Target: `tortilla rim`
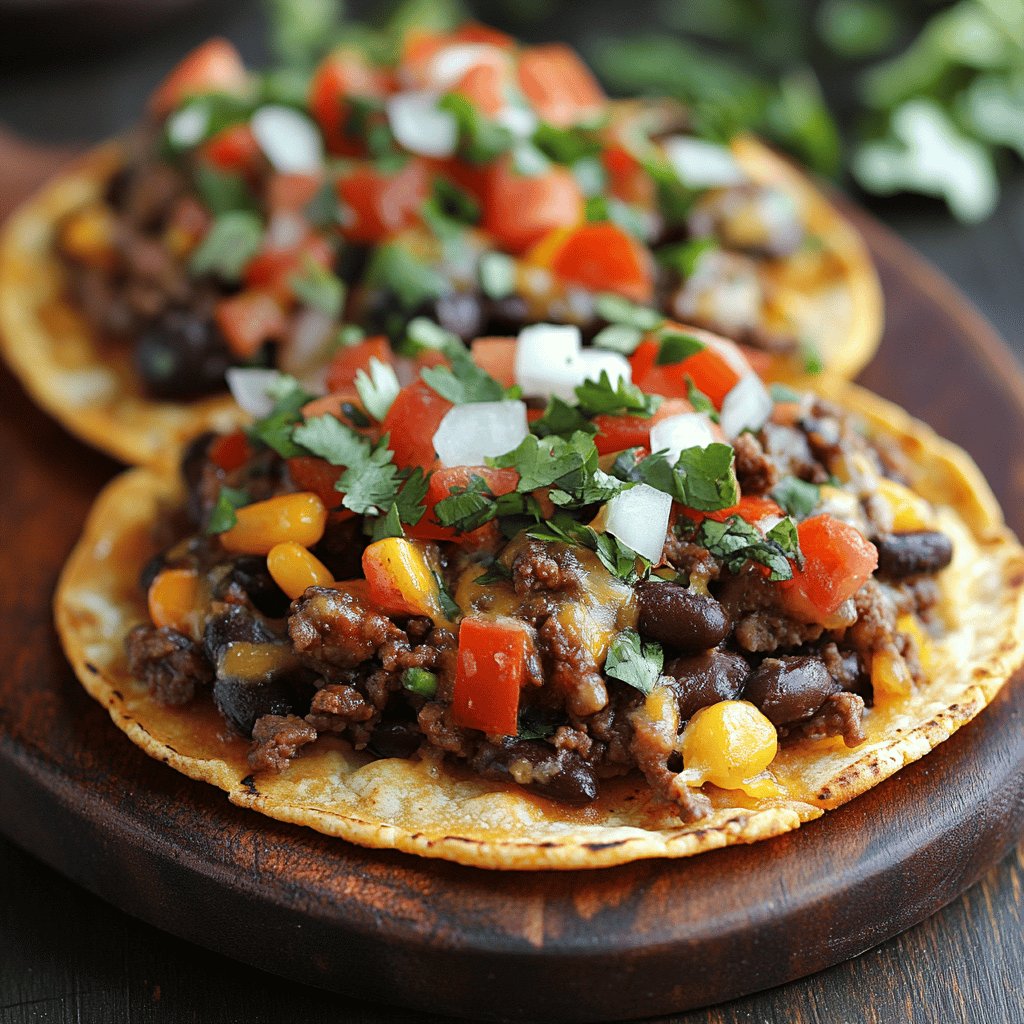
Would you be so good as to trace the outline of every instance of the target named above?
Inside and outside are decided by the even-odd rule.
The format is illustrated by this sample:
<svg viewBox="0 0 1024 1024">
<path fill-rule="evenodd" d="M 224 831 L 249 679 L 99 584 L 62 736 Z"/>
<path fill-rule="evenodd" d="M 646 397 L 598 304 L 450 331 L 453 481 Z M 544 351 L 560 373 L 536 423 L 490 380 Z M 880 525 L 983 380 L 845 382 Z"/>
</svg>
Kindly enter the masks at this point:
<svg viewBox="0 0 1024 1024">
<path fill-rule="evenodd" d="M 72 210 L 101 197 L 105 183 L 124 161 L 124 145 L 114 140 L 91 150 L 54 178 L 11 215 L 0 234 L 0 344 L 8 362 L 36 403 L 82 440 L 130 465 L 172 465 L 177 448 L 206 429 L 227 430 L 244 423 L 244 416 L 226 393 L 186 404 L 148 399 L 126 384 L 124 370 L 118 377 L 101 354 L 99 340 L 62 291 L 63 271 L 54 252 L 54 238 L 60 221 Z M 856 230 L 801 172 L 752 137 L 741 137 L 732 144 L 736 157 L 757 180 L 774 182 L 793 192 L 806 212 L 810 231 L 823 239 L 827 250 L 842 268 L 845 304 L 855 311 L 847 333 L 821 342 L 829 374 L 852 378 L 870 359 L 880 341 L 882 322 L 882 292 L 865 243 Z M 790 359 L 776 362 L 777 375 L 789 379 L 797 375 Z M 101 400 L 89 404 L 88 388 L 101 388 Z M 56 331 L 45 321 L 64 320 L 64 329 Z"/>
<path fill-rule="evenodd" d="M 810 799 L 782 801 L 774 806 L 721 808 L 712 819 L 692 825 L 654 830 L 598 825 L 596 833 L 581 826 L 540 839 L 527 836 L 483 840 L 436 827 L 413 828 L 340 811 L 299 796 L 304 777 L 254 778 L 241 755 L 196 756 L 147 727 L 123 692 L 124 679 L 116 677 L 117 650 L 107 666 L 98 665 L 95 646 L 108 657 L 126 632 L 125 609 L 95 584 L 116 563 L 117 542 L 128 530 L 145 529 L 155 505 L 177 489 L 169 476 L 146 468 L 131 470 L 115 479 L 100 495 L 61 576 L 53 602 L 57 627 L 64 650 L 80 682 L 138 747 L 186 775 L 219 786 L 235 804 L 365 846 L 398 850 L 473 866 L 515 870 L 596 868 L 651 858 L 678 858 L 734 844 L 755 842 L 787 832 L 862 793 L 929 752 L 981 712 L 1024 660 L 1024 551 L 1003 522 L 999 505 L 968 455 L 895 406 L 853 385 L 831 386 L 829 395 L 864 418 L 870 426 L 897 435 L 910 452 L 926 456 L 929 478 L 955 499 L 955 510 L 974 546 L 966 556 L 987 579 L 995 571 L 998 599 L 982 606 L 977 616 L 1003 624 L 997 644 L 979 661 L 974 646 L 965 664 L 955 666 L 953 687 L 929 680 L 921 701 L 923 719 L 867 745 L 836 773 L 819 781 Z M 491 803 L 526 798 L 498 784 L 483 784 Z M 323 761 L 327 766 L 345 745 L 328 738 Z M 136 702 L 159 721 L 158 705 L 143 698 Z M 404 771 L 423 774 L 422 766 L 401 762 Z M 444 787 L 459 788 L 443 768 Z M 398 759 L 378 759 L 370 765 L 396 765 Z M 357 777 L 367 766 L 359 765 L 351 773 Z"/>
</svg>

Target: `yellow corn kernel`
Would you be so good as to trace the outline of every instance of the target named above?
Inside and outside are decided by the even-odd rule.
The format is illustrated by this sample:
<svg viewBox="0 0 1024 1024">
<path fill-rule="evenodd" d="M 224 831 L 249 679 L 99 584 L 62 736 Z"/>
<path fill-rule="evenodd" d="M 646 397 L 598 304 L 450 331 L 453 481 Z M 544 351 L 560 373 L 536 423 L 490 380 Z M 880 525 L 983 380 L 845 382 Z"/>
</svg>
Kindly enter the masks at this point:
<svg viewBox="0 0 1024 1024">
<path fill-rule="evenodd" d="M 910 693 L 912 685 L 912 679 L 904 659 L 896 651 L 884 650 L 877 652 L 872 656 L 870 674 L 876 703 L 889 699 L 904 697 Z"/>
<path fill-rule="evenodd" d="M 321 499 L 315 494 L 308 492 L 298 492 L 279 496 L 237 509 L 237 523 L 219 536 L 225 549 L 231 552 L 266 555 L 277 545 L 291 541 L 308 548 L 316 544 L 323 535 L 327 517 L 327 511 Z"/>
<path fill-rule="evenodd" d="M 878 481 L 877 491 L 887 503 L 892 511 L 894 532 L 906 532 L 927 529 L 932 522 L 932 511 L 927 502 L 905 486 L 893 480 L 883 478 Z"/>
<path fill-rule="evenodd" d="M 387 538 L 368 545 L 363 554 L 362 565 L 367 582 L 371 601 L 382 610 L 393 615 L 427 616 L 438 622 L 449 622 L 442 609 L 439 581 L 434 572 L 424 542 L 403 538 Z"/>
<path fill-rule="evenodd" d="M 62 227 L 60 236 L 61 246 L 68 255 L 91 266 L 107 268 L 111 267 L 116 255 L 113 242 L 114 236 L 114 222 L 112 214 L 106 207 L 97 205 L 84 208 L 71 215 Z"/>
<path fill-rule="evenodd" d="M 777 735 L 775 727 L 752 703 L 744 701 L 722 701 L 697 711 L 684 729 L 681 740 L 681 749 L 685 770 L 696 772 L 700 782 L 708 781 L 724 789 L 742 789 L 769 766 L 777 751 Z"/>
<path fill-rule="evenodd" d="M 288 597 L 294 600 L 302 595 L 311 586 L 330 587 L 334 582 L 332 573 L 313 555 L 303 546 L 293 541 L 287 541 L 274 546 L 267 555 L 267 566 L 271 576 Z"/>
<path fill-rule="evenodd" d="M 904 613 L 897 618 L 896 626 L 899 631 L 908 635 L 913 639 L 917 650 L 918 659 L 922 668 L 926 671 L 930 669 L 932 661 L 932 653 L 930 641 L 916 616 L 911 613 Z"/>
<path fill-rule="evenodd" d="M 200 636 L 199 620 L 200 586 L 198 574 L 193 569 L 177 568 L 167 568 L 158 573 L 148 589 L 148 608 L 151 620 L 158 627 L 165 627 L 194 638 Z"/>
</svg>

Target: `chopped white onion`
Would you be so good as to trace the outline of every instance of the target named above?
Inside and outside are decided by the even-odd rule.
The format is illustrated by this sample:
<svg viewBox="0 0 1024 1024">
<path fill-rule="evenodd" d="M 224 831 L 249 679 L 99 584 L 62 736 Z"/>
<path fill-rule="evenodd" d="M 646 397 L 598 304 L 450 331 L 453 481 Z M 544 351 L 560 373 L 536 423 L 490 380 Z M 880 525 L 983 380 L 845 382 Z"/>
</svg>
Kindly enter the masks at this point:
<svg viewBox="0 0 1024 1024">
<path fill-rule="evenodd" d="M 201 141 L 207 132 L 209 121 L 209 109 L 206 105 L 192 104 L 182 108 L 170 116 L 166 123 L 165 130 L 169 141 L 176 149 L 186 149 L 194 146 Z"/>
<path fill-rule="evenodd" d="M 581 336 L 578 327 L 546 324 L 536 324 L 524 328 L 518 335 L 514 366 L 515 378 L 526 396 L 547 397 L 556 392 L 551 389 L 556 386 L 560 394 L 564 392 L 566 384 L 575 379 L 576 365 L 581 347 Z M 573 397 L 573 384 L 568 390 L 568 400 Z"/>
<path fill-rule="evenodd" d="M 272 411 L 275 403 L 268 393 L 281 378 L 282 374 L 278 370 L 267 369 L 231 367 L 226 372 L 226 379 L 230 392 L 238 405 L 256 419 L 269 415 Z"/>
<path fill-rule="evenodd" d="M 433 445 L 443 465 L 447 467 L 483 465 L 485 458 L 504 454 L 516 448 L 529 432 L 526 405 L 521 401 L 501 401 L 456 405 L 445 415 L 433 437 Z"/>
<path fill-rule="evenodd" d="M 713 443 L 714 439 L 709 418 L 707 413 L 684 413 L 669 417 L 655 424 L 650 430 L 650 447 L 652 452 L 667 451 L 667 458 L 674 465 L 682 450 L 694 447 L 704 448 Z"/>
<path fill-rule="evenodd" d="M 356 390 L 364 407 L 369 414 L 379 421 L 385 418 L 401 388 L 395 369 L 388 363 L 384 362 L 372 356 L 369 362 L 369 375 L 362 369 L 357 371 L 354 382 Z"/>
<path fill-rule="evenodd" d="M 725 147 L 689 136 L 674 136 L 665 140 L 663 144 L 665 153 L 676 175 L 683 184 L 695 189 L 743 184 L 747 180 L 746 175 L 729 150 Z"/>
<path fill-rule="evenodd" d="M 671 496 L 646 484 L 640 483 L 629 489 L 619 493 L 608 502 L 605 509 L 605 530 L 641 555 L 655 563 L 661 559 L 667 532 L 672 500 Z"/>
<path fill-rule="evenodd" d="M 441 91 L 448 90 L 457 84 L 469 70 L 481 64 L 495 64 L 508 61 L 508 57 L 498 47 L 483 43 L 466 43 L 447 46 L 438 51 L 429 62 L 426 74 L 427 82 L 431 87 Z"/>
<path fill-rule="evenodd" d="M 539 123 L 538 119 L 534 112 L 524 105 L 508 104 L 495 116 L 495 122 L 511 131 L 513 135 L 520 139 L 527 139 L 532 137 L 536 131 Z"/>
<path fill-rule="evenodd" d="M 455 117 L 450 113 L 438 108 L 438 94 L 432 91 L 408 91 L 393 95 L 387 101 L 386 108 L 390 127 L 398 143 L 411 153 L 436 158 L 446 158 L 454 155 L 458 139 L 458 126 Z"/>
<path fill-rule="evenodd" d="M 282 173 L 313 173 L 322 168 L 324 161 L 323 145 L 320 131 L 311 119 L 293 108 L 280 105 L 269 105 L 259 108 L 251 119 L 250 126 L 261 149 L 275 170 Z"/>
<path fill-rule="evenodd" d="M 733 439 L 745 430 L 759 431 L 771 414 L 773 405 L 770 395 L 756 374 L 748 371 L 724 398 L 719 423 L 728 439 Z"/>
<path fill-rule="evenodd" d="M 283 372 L 299 378 L 304 377 L 314 364 L 326 362 L 326 350 L 337 327 L 334 318 L 321 310 L 306 307 L 295 315 L 286 343 L 278 347 L 278 365 Z"/>
</svg>

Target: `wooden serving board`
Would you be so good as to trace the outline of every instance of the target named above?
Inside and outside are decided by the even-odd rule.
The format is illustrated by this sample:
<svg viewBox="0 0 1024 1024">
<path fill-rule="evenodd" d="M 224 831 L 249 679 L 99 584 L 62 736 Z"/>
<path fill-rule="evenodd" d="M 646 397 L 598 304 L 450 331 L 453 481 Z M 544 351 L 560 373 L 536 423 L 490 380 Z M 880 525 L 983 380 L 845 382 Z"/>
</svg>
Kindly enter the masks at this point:
<svg viewBox="0 0 1024 1024">
<path fill-rule="evenodd" d="M 180 776 L 133 747 L 77 684 L 64 660 L 51 624 L 50 595 L 94 494 L 118 467 L 79 444 L 34 408 L 6 371 L 0 371 L 0 455 L 5 491 L 0 602 L 0 829 L 31 852 L 114 904 L 162 929 L 281 975 L 374 1000 L 478 1018 L 595 1021 L 646 1016 L 710 1004 L 788 981 L 849 958 L 913 925 L 956 897 L 1008 851 L 1024 824 L 1024 685 L 1010 685 L 980 718 L 916 764 L 855 801 L 788 836 L 683 861 L 652 861 L 594 872 L 502 874 L 360 848 L 233 807 L 219 791 Z M 882 272 L 888 306 L 886 342 L 863 380 L 968 448 L 986 471 L 1017 532 L 1024 532 L 1024 384 L 1009 354 L 959 294 L 885 229 L 858 213 Z"/>
</svg>

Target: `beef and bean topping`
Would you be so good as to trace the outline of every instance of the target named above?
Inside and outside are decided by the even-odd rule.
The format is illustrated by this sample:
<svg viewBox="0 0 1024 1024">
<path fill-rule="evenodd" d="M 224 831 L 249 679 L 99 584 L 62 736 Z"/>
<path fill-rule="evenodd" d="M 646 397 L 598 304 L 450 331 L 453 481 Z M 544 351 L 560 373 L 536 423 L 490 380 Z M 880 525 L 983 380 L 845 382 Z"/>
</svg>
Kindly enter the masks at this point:
<svg viewBox="0 0 1024 1024">
<path fill-rule="evenodd" d="M 415 471 L 381 457 L 369 430 L 363 434 L 329 414 L 309 419 L 285 399 L 247 435 L 203 435 L 183 456 L 189 531 L 148 564 L 143 575 L 152 622 L 135 628 L 128 639 L 129 669 L 165 704 L 212 700 L 232 729 L 251 739 L 251 769 L 281 771 L 323 734 L 339 736 L 372 756 L 412 758 L 431 750 L 473 773 L 575 806 L 595 800 L 605 779 L 635 771 L 687 821 L 708 814 L 710 786 L 772 793 L 771 761 L 777 744 L 862 743 L 873 703 L 895 700 L 920 685 L 930 634 L 941 630 L 935 575 L 950 564 L 954 550 L 920 497 L 885 473 L 892 464 L 844 415 L 820 399 L 784 397 L 761 428 L 739 434 L 717 469 L 711 465 L 716 444 L 681 454 L 673 480 L 663 474 L 670 457 L 624 449 L 604 459 L 587 432 L 528 439 L 495 466 Z M 388 434 L 395 454 L 422 437 L 423 427 L 416 419 Z M 643 493 L 650 502 L 617 519 L 619 497 Z M 661 558 L 640 553 L 652 528 L 662 531 Z M 322 439 L 341 430 L 345 461 Z M 377 496 L 360 506 L 352 496 L 372 485 Z M 672 488 L 674 501 L 654 503 L 660 488 Z M 620 414 L 623 430 L 639 417 Z"/>
</svg>

